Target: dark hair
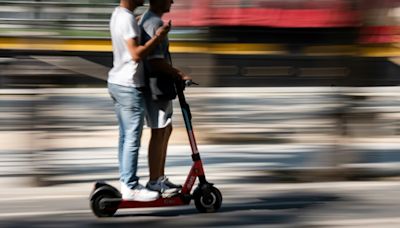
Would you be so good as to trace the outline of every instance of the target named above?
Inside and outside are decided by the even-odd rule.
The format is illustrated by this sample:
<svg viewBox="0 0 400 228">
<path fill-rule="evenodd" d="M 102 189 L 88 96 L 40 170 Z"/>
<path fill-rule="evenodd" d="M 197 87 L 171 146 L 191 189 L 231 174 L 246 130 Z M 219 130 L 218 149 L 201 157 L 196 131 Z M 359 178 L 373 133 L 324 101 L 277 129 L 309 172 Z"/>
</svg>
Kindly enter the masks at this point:
<svg viewBox="0 0 400 228">
<path fill-rule="evenodd" d="M 159 2 L 161 0 L 149 0 L 150 5 L 151 4 L 155 4 Z"/>
</svg>

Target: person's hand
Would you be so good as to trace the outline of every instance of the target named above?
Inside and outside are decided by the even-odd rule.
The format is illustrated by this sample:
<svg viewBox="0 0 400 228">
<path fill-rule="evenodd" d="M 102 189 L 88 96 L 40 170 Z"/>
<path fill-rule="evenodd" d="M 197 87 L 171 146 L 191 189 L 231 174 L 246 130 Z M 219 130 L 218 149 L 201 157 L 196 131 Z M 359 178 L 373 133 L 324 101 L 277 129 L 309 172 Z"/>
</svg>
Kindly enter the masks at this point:
<svg viewBox="0 0 400 228">
<path fill-rule="evenodd" d="M 175 71 L 172 75 L 172 76 L 174 79 L 175 80 L 179 80 L 183 81 L 187 80 L 191 80 L 191 77 L 187 75 L 183 72 L 178 69 L 174 68 L 174 72 Z"/>
<path fill-rule="evenodd" d="M 155 33 L 159 38 L 164 39 L 167 35 L 171 28 L 171 20 L 166 24 L 165 24 L 156 30 L 156 33 Z"/>
<path fill-rule="evenodd" d="M 178 74 L 179 79 L 183 80 L 181 81 L 192 80 L 192 78 L 188 75 L 184 74 L 186 73 L 180 72 Z"/>
</svg>

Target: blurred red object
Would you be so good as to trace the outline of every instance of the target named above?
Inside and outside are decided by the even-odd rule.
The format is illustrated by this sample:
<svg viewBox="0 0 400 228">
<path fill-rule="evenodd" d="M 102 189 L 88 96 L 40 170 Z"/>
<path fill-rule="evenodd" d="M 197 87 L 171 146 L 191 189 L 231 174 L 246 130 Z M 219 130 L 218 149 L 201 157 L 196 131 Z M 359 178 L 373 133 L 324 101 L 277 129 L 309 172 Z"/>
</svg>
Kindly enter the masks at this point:
<svg viewBox="0 0 400 228">
<path fill-rule="evenodd" d="M 373 44 L 392 43 L 399 43 L 400 41 L 400 26 L 366 26 L 361 29 L 360 38 L 360 43 L 365 44 Z"/>
<path fill-rule="evenodd" d="M 250 0 L 246 1 L 232 0 L 204 0 L 200 1 L 190 0 L 175 0 L 174 9 L 167 15 L 167 20 L 171 18 L 174 22 L 174 26 L 190 27 L 195 26 L 250 26 L 273 27 L 298 28 L 315 27 L 350 27 L 359 26 L 360 22 L 360 18 L 357 8 L 347 0 L 308 0 L 286 1 L 270 1 Z"/>
</svg>

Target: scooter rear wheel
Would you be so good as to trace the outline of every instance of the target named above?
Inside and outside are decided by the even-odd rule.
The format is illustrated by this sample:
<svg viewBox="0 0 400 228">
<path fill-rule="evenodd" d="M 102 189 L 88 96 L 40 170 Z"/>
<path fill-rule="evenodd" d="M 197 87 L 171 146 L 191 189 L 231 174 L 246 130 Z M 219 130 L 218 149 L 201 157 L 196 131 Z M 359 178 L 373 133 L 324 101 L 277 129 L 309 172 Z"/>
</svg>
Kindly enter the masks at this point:
<svg viewBox="0 0 400 228">
<path fill-rule="evenodd" d="M 195 205 L 198 211 L 202 213 L 212 213 L 218 211 L 221 206 L 222 202 L 222 195 L 220 191 L 216 188 L 212 186 L 210 188 L 205 191 L 198 188 L 195 190 L 193 195 L 194 197 Z"/>
<path fill-rule="evenodd" d="M 112 199 L 119 198 L 117 195 L 112 192 L 108 191 L 101 191 L 103 192 L 98 192 L 90 201 L 90 205 L 93 212 L 97 217 L 112 217 L 118 209 L 118 207 L 108 207 L 103 204 L 105 203 L 102 203 L 102 200 L 108 199 Z"/>
</svg>

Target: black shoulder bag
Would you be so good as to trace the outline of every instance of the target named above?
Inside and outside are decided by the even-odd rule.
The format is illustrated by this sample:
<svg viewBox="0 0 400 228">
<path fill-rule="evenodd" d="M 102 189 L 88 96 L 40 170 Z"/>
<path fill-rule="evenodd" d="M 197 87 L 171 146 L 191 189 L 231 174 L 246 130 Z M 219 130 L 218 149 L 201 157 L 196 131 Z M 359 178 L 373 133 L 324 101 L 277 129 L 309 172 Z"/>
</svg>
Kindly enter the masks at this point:
<svg viewBox="0 0 400 228">
<path fill-rule="evenodd" d="M 173 76 L 168 74 L 158 73 L 151 73 L 150 76 L 149 81 L 149 85 L 152 96 L 154 100 L 173 100 L 176 98 L 177 94 L 175 86 L 175 80 Z M 169 51 L 168 52 L 168 57 L 170 61 L 171 65 L 172 64 L 172 60 Z"/>
</svg>

